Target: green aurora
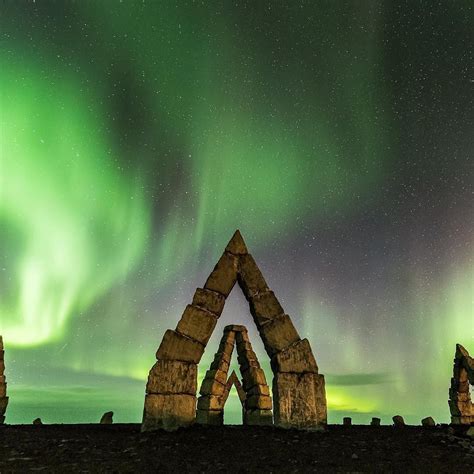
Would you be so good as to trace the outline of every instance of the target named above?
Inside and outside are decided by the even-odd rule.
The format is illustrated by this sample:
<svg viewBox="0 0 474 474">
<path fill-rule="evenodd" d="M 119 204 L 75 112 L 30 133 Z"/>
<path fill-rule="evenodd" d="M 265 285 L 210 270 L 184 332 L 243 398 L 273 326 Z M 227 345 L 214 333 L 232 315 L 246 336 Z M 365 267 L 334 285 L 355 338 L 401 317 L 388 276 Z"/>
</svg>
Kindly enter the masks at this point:
<svg viewBox="0 0 474 474">
<path fill-rule="evenodd" d="M 97 420 L 103 411 L 114 410 L 118 422 L 140 421 L 146 377 L 164 330 L 174 327 L 195 288 L 201 286 L 235 229 L 239 228 L 272 287 L 302 335 L 311 341 L 321 372 L 326 375 L 330 423 L 349 415 L 358 423 L 379 415 L 386 423 L 396 411 L 413 423 L 430 414 L 440 421 L 448 421 L 447 394 L 455 342 L 474 348 L 472 212 L 469 201 L 469 145 L 468 96 L 471 92 L 463 47 L 473 16 L 469 1 L 434 8 L 428 20 L 421 6 L 390 7 L 382 2 L 335 2 L 269 3 L 121 2 L 24 2 L 6 2 L 1 6 L 0 93 L 0 333 L 4 336 L 10 401 L 7 423 L 27 423 L 39 415 L 46 422 L 84 422 Z M 269 366 L 242 296 L 234 290 L 199 368 L 204 376 L 225 324 L 242 323 L 250 327 L 252 340 L 271 380 Z M 241 422 L 236 393 L 228 402 L 225 422 Z M 422 17 L 421 31 L 412 27 Z"/>
</svg>

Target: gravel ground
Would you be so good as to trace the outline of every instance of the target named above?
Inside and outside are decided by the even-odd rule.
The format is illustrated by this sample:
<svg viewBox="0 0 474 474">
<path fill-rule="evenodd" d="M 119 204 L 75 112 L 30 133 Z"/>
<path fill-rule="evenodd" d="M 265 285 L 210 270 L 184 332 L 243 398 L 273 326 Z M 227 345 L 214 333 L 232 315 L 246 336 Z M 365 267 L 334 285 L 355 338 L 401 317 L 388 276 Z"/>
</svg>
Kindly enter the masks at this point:
<svg viewBox="0 0 474 474">
<path fill-rule="evenodd" d="M 329 425 L 325 432 L 308 432 L 261 427 L 226 426 L 222 427 L 193 427 L 172 433 L 160 432 L 141 434 L 139 425 L 132 424 L 92 425 L 7 425 L 0 428 L 0 473 L 17 472 L 160 472 L 261 472 L 423 472 L 474 473 L 474 442 L 463 434 L 463 430 L 455 432 L 446 425 L 430 428 L 408 426 L 403 428 Z"/>
</svg>

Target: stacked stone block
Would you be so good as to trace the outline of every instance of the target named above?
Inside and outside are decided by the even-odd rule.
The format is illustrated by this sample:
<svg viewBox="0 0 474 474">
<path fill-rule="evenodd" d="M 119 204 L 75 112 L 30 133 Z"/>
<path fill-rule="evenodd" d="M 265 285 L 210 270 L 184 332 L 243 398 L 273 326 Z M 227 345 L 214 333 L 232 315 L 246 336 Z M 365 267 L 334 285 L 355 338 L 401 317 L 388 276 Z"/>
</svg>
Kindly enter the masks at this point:
<svg viewBox="0 0 474 474">
<path fill-rule="evenodd" d="M 453 369 L 453 376 L 451 379 L 451 385 L 449 391 L 449 404 L 451 416 L 451 422 L 454 424 L 469 424 L 474 423 L 474 405 L 471 400 L 469 388 L 469 384 L 474 385 L 474 360 L 462 345 L 457 343 Z"/>
<path fill-rule="evenodd" d="M 239 263 L 238 281 L 250 306 L 250 310 L 263 342 L 267 353 L 271 359 L 271 363 L 274 374 L 273 382 L 274 416 L 275 425 L 287 428 L 312 428 L 327 422 L 327 413 L 324 376 L 318 373 L 318 368 L 307 339 L 301 340 L 289 316 L 285 314 L 284 310 L 274 294 L 269 288 L 252 256 L 248 253 L 240 256 Z"/>
<path fill-rule="evenodd" d="M 224 306 L 225 299 L 223 295 L 208 288 L 198 288 L 195 293 L 192 304 L 187 306 L 175 330 L 167 330 L 156 354 L 157 361 L 150 371 L 146 388 L 145 403 L 142 430 L 146 431 L 160 428 L 171 430 L 192 424 L 195 420 L 196 412 L 197 368 L 205 348 Z M 213 278 L 223 280 L 223 276 L 219 276 L 219 269 Z"/>
<path fill-rule="evenodd" d="M 6 410 L 8 404 L 7 389 L 7 385 L 5 376 L 4 371 L 5 371 L 4 354 L 4 349 L 2 336 L 0 336 L 0 424 L 3 424 L 5 420 L 5 416 Z"/>
<path fill-rule="evenodd" d="M 197 289 L 192 302 L 186 309 L 175 330 L 167 330 L 157 353 L 157 362 L 150 372 L 148 381 L 142 429 L 147 430 L 159 428 L 171 429 L 193 423 L 195 414 L 197 365 L 221 313 L 227 297 L 237 281 L 250 305 L 250 310 L 271 361 L 272 369 L 274 373 L 273 388 L 275 424 L 282 427 L 309 428 L 326 423 L 326 403 L 324 377 L 320 375 L 308 341 L 300 338 L 290 319 L 265 281 L 253 257 L 249 254 L 240 232 L 236 231 L 202 289 Z M 258 386 L 264 386 L 261 367 L 251 363 L 254 359 L 247 357 L 248 366 L 244 380 L 244 389 L 255 390 L 246 400 L 247 423 L 259 423 L 261 412 L 269 409 L 269 394 L 259 392 Z M 219 370 L 231 361 L 226 361 L 226 349 L 222 348 L 222 357 L 215 359 L 211 370 Z M 208 390 L 212 389 L 206 383 L 202 389 Z M 200 395 L 209 396 L 216 394 L 209 392 Z M 198 407 L 197 416 L 204 416 Z M 214 383 L 220 383 L 216 375 Z M 248 351 L 242 341 L 243 350 Z M 216 414 L 216 424 L 220 419 Z"/>
</svg>

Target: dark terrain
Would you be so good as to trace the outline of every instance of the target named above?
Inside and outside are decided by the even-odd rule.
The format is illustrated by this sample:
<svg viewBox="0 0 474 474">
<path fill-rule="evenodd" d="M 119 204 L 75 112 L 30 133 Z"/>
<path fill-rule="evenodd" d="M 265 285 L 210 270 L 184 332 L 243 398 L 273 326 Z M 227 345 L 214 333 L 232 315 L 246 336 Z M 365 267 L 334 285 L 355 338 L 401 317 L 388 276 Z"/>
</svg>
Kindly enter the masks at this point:
<svg viewBox="0 0 474 474">
<path fill-rule="evenodd" d="M 432 428 L 413 427 L 396 428 L 389 426 L 329 426 L 325 432 L 308 432 L 259 427 L 228 426 L 215 428 L 193 427 L 172 433 L 160 432 L 141 434 L 139 425 L 131 424 L 109 425 L 13 425 L 0 427 L 0 472 L 111 472 L 347 472 L 449 472 L 474 473 L 474 443 L 461 432 L 454 432 L 445 425 Z"/>
</svg>

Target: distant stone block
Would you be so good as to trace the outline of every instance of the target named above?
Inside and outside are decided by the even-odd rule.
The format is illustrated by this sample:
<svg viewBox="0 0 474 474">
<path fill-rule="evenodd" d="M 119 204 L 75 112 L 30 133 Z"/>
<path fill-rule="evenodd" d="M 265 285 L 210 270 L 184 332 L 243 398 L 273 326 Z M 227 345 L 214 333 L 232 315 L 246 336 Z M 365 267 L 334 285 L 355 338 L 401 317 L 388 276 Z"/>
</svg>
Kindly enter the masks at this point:
<svg viewBox="0 0 474 474">
<path fill-rule="evenodd" d="M 381 419 L 377 417 L 373 417 L 370 424 L 372 426 L 380 426 L 381 424 Z"/>
<path fill-rule="evenodd" d="M 432 427 L 436 426 L 436 424 L 434 420 L 430 415 L 429 417 L 423 418 L 421 421 L 422 426 L 427 427 Z"/>
<path fill-rule="evenodd" d="M 401 427 L 405 426 L 405 422 L 403 417 L 401 415 L 397 415 L 392 417 L 394 427 Z"/>
<path fill-rule="evenodd" d="M 103 414 L 100 420 L 100 424 L 113 424 L 113 414 L 115 414 L 111 411 L 110 411 Z"/>
<path fill-rule="evenodd" d="M 343 425 L 346 426 L 351 426 L 352 424 L 352 419 L 349 417 L 344 417 L 343 420 Z"/>
</svg>

